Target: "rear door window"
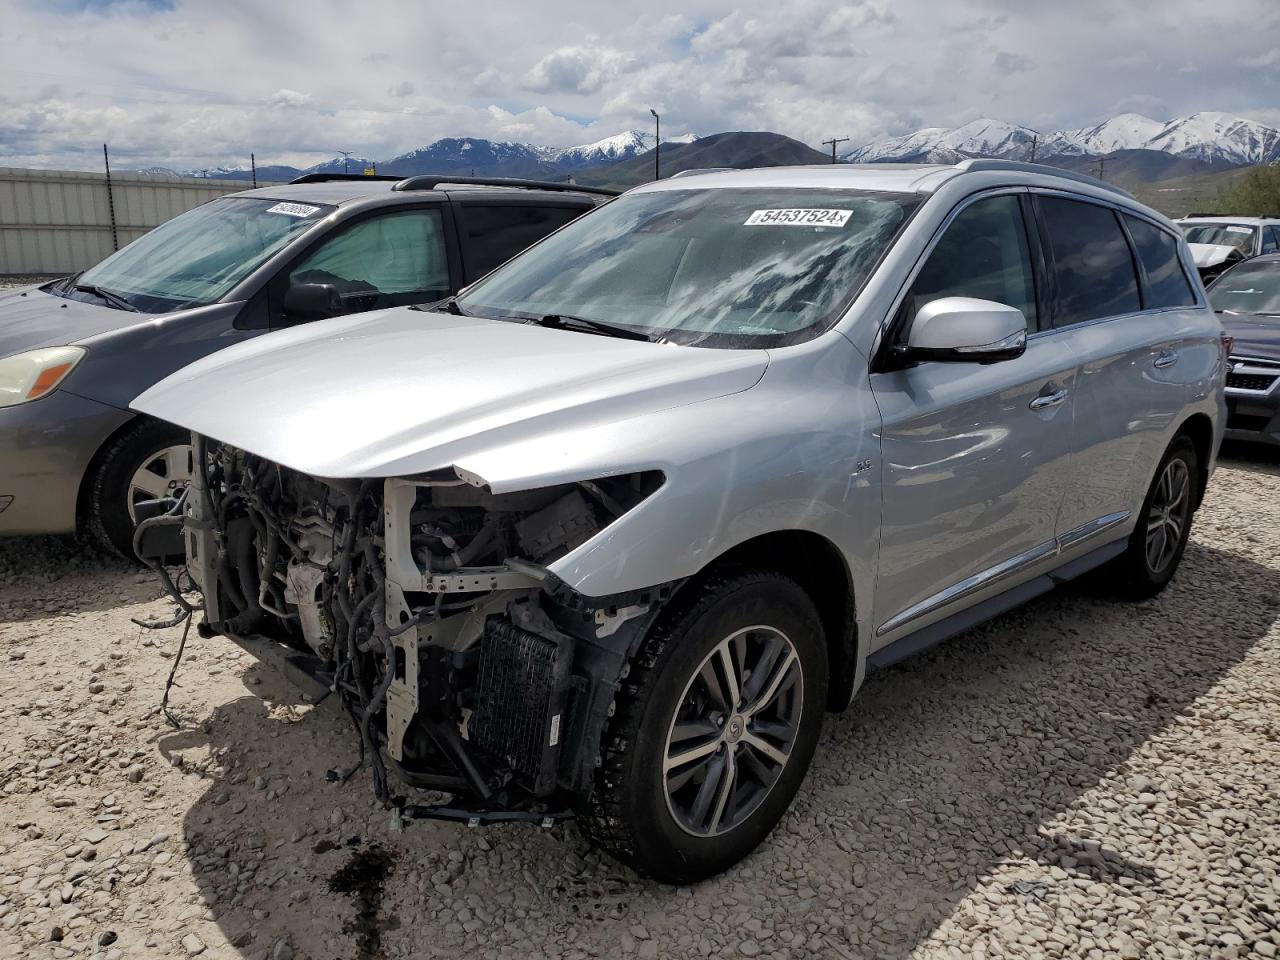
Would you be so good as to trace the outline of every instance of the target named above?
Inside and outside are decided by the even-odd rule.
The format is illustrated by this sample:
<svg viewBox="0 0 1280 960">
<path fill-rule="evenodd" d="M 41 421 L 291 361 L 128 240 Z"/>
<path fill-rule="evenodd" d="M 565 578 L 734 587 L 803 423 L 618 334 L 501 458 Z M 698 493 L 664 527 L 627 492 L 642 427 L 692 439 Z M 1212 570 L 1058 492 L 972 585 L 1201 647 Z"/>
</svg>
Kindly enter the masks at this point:
<svg viewBox="0 0 1280 960">
<path fill-rule="evenodd" d="M 1172 235 L 1143 220 L 1125 215 L 1125 220 L 1138 255 L 1146 274 L 1147 283 L 1144 298 L 1144 307 L 1149 309 L 1195 305 L 1196 301 L 1194 292 L 1179 259 L 1177 241 Z"/>
<path fill-rule="evenodd" d="M 903 305 L 907 322 L 904 333 L 920 308 L 936 299 L 955 296 L 977 298 L 1020 308 L 1032 331 L 1037 327 L 1036 293 L 1027 233 L 1019 199 L 1016 195 L 1001 195 L 980 200 L 963 209 L 950 224 L 915 279 Z"/>
<path fill-rule="evenodd" d="M 1064 326 L 1138 311 L 1141 307 L 1135 266 L 1128 243 L 1113 210 L 1102 205 L 1042 195 L 1038 200 L 1040 215 L 1047 237 L 1055 289 L 1054 326 Z"/>
<path fill-rule="evenodd" d="M 506 205 L 462 203 L 460 214 L 464 264 L 468 282 L 478 279 L 555 230 L 586 212 L 585 208 L 573 207 L 539 206 L 530 204 Z"/>
<path fill-rule="evenodd" d="M 345 314 L 402 305 L 433 302 L 450 296 L 450 285 L 442 212 L 438 209 L 417 209 L 370 217 L 343 228 L 323 242 L 288 272 L 288 285 L 311 283 L 332 285 L 337 289 Z"/>
</svg>

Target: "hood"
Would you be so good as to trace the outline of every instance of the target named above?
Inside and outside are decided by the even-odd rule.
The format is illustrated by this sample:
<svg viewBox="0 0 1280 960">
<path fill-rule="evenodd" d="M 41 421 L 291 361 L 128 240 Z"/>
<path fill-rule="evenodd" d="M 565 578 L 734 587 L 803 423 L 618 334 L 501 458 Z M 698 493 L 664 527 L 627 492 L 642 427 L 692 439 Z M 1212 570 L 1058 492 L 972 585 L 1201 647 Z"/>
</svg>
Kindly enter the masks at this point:
<svg viewBox="0 0 1280 960">
<path fill-rule="evenodd" d="M 33 286 L 3 292 L 0 296 L 0 358 L 43 347 L 73 344 L 91 337 L 152 320 L 154 315 L 115 309 L 107 306 L 59 297 Z"/>
<path fill-rule="evenodd" d="M 1220 314 L 1219 318 L 1222 322 L 1225 332 L 1234 338 L 1232 354 L 1236 356 L 1247 356 L 1280 361 L 1280 317 L 1252 319 L 1252 315 L 1228 314 Z"/>
<path fill-rule="evenodd" d="M 1192 255 L 1196 267 L 1201 270 L 1221 264 L 1234 254 L 1239 258 L 1243 258 L 1238 249 L 1230 244 L 1213 244 L 1189 243 L 1188 247 Z"/>
<path fill-rule="evenodd" d="M 319 322 L 257 338 L 206 357 L 168 377 L 138 397 L 131 407 L 312 475 L 334 478 L 410 475 L 459 464 L 468 454 L 508 443 L 622 420 L 746 390 L 761 378 L 769 360 L 764 350 L 719 350 L 626 340 L 515 323 L 400 308 Z"/>
</svg>

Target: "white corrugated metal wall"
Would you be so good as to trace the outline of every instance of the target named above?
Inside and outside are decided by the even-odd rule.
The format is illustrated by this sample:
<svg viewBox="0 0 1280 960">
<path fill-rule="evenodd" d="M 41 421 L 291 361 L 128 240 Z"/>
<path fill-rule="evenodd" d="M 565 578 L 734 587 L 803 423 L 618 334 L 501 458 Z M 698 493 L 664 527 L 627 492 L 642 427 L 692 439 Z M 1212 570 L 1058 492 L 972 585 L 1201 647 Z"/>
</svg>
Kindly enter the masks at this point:
<svg viewBox="0 0 1280 960">
<path fill-rule="evenodd" d="M 0 167 L 0 275 L 31 274 L 69 274 L 93 265 L 113 252 L 110 212 L 105 174 Z M 155 226 L 217 196 L 250 188 L 252 183 L 114 172 L 111 178 L 119 247 L 123 247 Z"/>
</svg>

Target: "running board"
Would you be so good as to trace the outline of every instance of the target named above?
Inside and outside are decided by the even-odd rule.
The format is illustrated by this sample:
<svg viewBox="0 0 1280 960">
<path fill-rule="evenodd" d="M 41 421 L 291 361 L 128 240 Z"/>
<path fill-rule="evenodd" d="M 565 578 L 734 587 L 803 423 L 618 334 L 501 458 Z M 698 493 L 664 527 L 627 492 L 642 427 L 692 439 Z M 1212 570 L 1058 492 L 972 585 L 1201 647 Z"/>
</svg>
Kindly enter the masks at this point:
<svg viewBox="0 0 1280 960">
<path fill-rule="evenodd" d="M 1129 543 L 1125 537 L 1097 548 L 1048 572 L 944 618 L 930 625 L 896 640 L 869 655 L 867 663 L 869 669 L 889 666 L 916 654 L 1050 591 L 1056 586 L 1074 579 L 1122 554 Z"/>
</svg>

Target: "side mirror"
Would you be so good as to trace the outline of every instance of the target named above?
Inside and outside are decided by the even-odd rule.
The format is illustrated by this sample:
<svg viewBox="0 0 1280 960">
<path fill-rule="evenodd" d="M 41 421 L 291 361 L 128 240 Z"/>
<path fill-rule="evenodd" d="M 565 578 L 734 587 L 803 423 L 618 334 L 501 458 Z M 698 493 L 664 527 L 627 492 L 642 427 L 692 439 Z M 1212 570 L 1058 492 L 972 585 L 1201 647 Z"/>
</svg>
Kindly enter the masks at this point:
<svg viewBox="0 0 1280 960">
<path fill-rule="evenodd" d="M 905 359 L 987 363 L 1016 358 L 1026 350 L 1026 319 L 1020 309 L 993 301 L 964 297 L 945 297 L 927 303 L 917 311 L 906 345 L 902 350 Z"/>
<path fill-rule="evenodd" d="M 289 318 L 307 321 L 335 316 L 343 312 L 343 308 L 340 296 L 336 288 L 332 284 L 302 283 L 290 286 L 284 296 L 282 305 L 283 313 Z"/>
</svg>

